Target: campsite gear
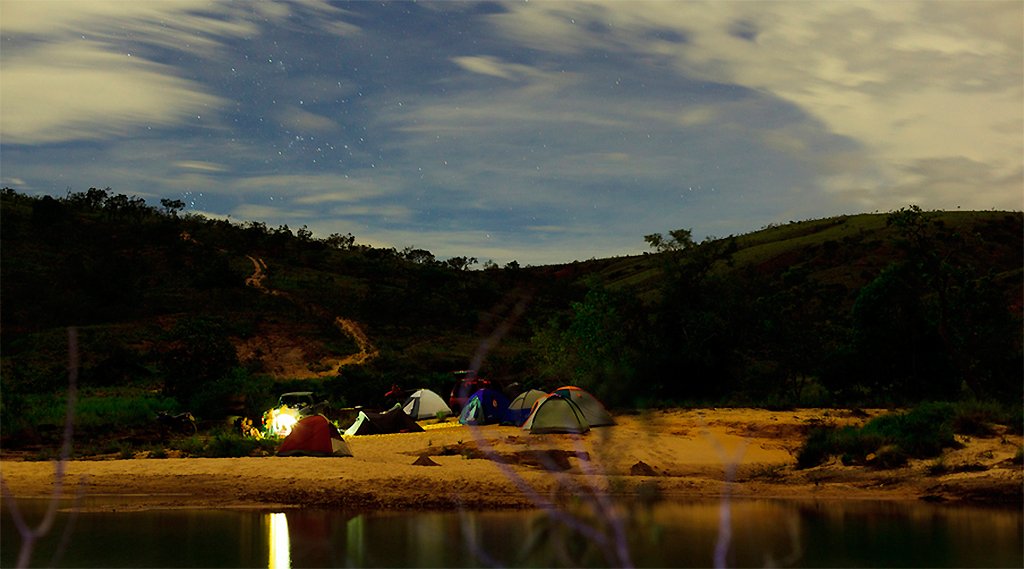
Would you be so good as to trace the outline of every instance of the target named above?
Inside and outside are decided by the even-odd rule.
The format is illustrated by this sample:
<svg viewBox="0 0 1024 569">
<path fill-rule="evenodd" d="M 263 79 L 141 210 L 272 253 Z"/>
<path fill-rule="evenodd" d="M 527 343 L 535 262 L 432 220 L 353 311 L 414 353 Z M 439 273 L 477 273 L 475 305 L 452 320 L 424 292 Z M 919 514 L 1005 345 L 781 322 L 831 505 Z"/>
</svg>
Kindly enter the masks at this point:
<svg viewBox="0 0 1024 569">
<path fill-rule="evenodd" d="M 556 394 L 551 394 L 537 401 L 532 412 L 522 426 L 523 430 L 527 430 L 532 434 L 563 433 L 585 433 L 591 429 L 580 408 L 571 400 Z"/>
<path fill-rule="evenodd" d="M 599 400 L 587 391 L 575 386 L 563 386 L 552 392 L 571 400 L 582 410 L 587 421 L 591 427 L 596 427 L 614 425 L 614 420 Z"/>
<path fill-rule="evenodd" d="M 361 411 L 351 426 L 345 430 L 345 435 L 361 435 L 384 434 L 410 432 L 422 432 L 424 429 L 402 410 L 401 406 L 397 405 L 384 413 Z"/>
<path fill-rule="evenodd" d="M 352 453 L 336 428 L 324 415 L 311 415 L 300 420 L 293 428 L 291 432 L 282 442 L 277 451 L 277 456 L 352 456 Z"/>
<path fill-rule="evenodd" d="M 428 389 L 421 389 L 416 391 L 406 399 L 402 407 L 405 413 L 415 420 L 419 420 L 437 417 L 438 413 L 443 413 L 443 416 L 448 416 L 452 414 L 452 410 L 438 394 Z"/>
<path fill-rule="evenodd" d="M 500 391 L 489 389 L 480 389 L 470 397 L 460 413 L 459 422 L 465 425 L 481 425 L 505 422 L 507 417 L 509 401 Z"/>
<path fill-rule="evenodd" d="M 545 392 L 536 389 L 532 389 L 519 394 L 513 399 L 509 405 L 509 410 L 507 420 L 503 423 L 519 426 L 521 426 L 529 416 L 536 401 L 546 396 Z"/>
<path fill-rule="evenodd" d="M 194 434 L 198 432 L 196 421 L 195 417 L 188 411 L 176 414 L 170 414 L 164 411 L 158 411 L 156 421 L 165 435 L 172 434 Z"/>
</svg>

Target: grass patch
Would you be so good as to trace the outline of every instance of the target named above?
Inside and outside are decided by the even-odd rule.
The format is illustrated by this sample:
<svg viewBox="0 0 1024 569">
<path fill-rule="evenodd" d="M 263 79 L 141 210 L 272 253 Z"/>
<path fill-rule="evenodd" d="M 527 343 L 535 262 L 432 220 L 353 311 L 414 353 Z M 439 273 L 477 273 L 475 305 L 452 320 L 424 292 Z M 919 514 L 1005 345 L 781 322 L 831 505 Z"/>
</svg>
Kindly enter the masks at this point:
<svg viewBox="0 0 1024 569">
<path fill-rule="evenodd" d="M 968 401 L 957 404 L 953 424 L 954 431 L 959 434 L 981 437 L 988 437 L 995 436 L 996 432 L 995 425 L 1000 424 L 1012 424 L 1011 414 L 999 403 L 992 402 Z"/>
<path fill-rule="evenodd" d="M 209 436 L 194 435 L 172 441 L 171 448 L 180 451 L 190 457 L 217 458 L 236 458 L 254 456 L 265 456 L 274 453 L 279 442 L 274 440 L 248 438 L 235 433 L 223 431 Z"/>
<path fill-rule="evenodd" d="M 835 455 L 841 457 L 844 464 L 870 464 L 882 468 L 891 468 L 903 465 L 910 458 L 929 458 L 939 456 L 945 448 L 958 446 L 954 437 L 955 405 L 947 403 L 927 403 L 919 406 L 908 412 L 884 415 L 873 419 L 861 427 L 845 427 L 839 428 L 828 426 L 816 428 L 811 431 L 797 457 L 797 468 L 807 468 L 819 465 Z"/>
<path fill-rule="evenodd" d="M 146 393 L 147 394 L 99 395 L 81 395 L 75 405 L 75 425 L 83 427 L 128 427 L 142 425 L 152 422 L 158 411 L 172 412 L 179 407 L 175 399 Z M 65 395 L 47 395 L 30 395 L 25 398 L 19 421 L 26 425 L 64 425 L 67 401 Z"/>
</svg>

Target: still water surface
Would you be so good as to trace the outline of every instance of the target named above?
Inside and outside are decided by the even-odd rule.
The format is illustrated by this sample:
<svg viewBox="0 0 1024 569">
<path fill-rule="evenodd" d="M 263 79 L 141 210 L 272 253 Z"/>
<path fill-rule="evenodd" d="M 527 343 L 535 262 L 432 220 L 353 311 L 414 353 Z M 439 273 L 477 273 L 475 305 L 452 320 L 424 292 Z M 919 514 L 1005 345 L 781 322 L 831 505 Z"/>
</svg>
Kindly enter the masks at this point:
<svg viewBox="0 0 1024 569">
<path fill-rule="evenodd" d="M 717 501 L 662 504 L 651 510 L 639 508 L 625 516 L 595 518 L 585 506 L 559 512 L 558 519 L 542 511 L 383 514 L 351 514 L 329 510 L 252 511 L 248 510 L 165 510 L 103 512 L 91 511 L 62 511 L 50 535 L 39 541 L 33 551 L 31 566 L 86 567 L 501 567 L 531 566 L 750 567 L 778 566 L 811 567 L 1024 567 L 1024 523 L 1020 509 L 991 509 L 941 506 L 921 503 L 734 500 L 725 508 Z M 21 540 L 5 503 L 0 526 L 0 567 L 15 567 Z M 18 500 L 18 505 L 29 523 L 39 523 L 46 504 L 41 500 Z"/>
</svg>

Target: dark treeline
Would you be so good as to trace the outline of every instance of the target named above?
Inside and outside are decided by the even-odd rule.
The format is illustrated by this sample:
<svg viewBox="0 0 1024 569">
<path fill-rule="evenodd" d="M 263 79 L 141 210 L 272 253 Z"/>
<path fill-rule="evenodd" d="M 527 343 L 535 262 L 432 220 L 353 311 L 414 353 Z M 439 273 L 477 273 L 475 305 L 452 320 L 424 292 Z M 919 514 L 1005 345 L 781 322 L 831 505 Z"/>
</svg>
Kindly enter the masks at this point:
<svg viewBox="0 0 1024 569">
<path fill-rule="evenodd" d="M 51 392 L 66 382 L 64 328 L 77 325 L 82 334 L 82 379 L 87 386 L 152 385 L 181 406 L 213 414 L 229 399 L 244 398 L 247 413 L 258 409 L 282 390 L 311 386 L 342 403 L 371 405 L 395 382 L 407 388 L 426 386 L 444 393 L 452 370 L 473 367 L 506 384 L 549 389 L 571 382 L 592 390 L 613 406 L 662 406 L 684 404 L 807 405 L 901 405 L 923 400 L 994 399 L 1022 400 L 1022 215 L 1017 212 L 926 212 L 914 206 L 886 214 L 844 217 L 774 226 L 749 235 L 696 242 L 685 228 L 645 236 L 651 254 L 543 267 L 503 266 L 462 257 L 440 260 L 424 248 L 374 248 L 358 244 L 350 232 L 316 239 L 308 229 L 271 228 L 260 222 L 235 223 L 183 213 L 184 203 L 165 198 L 158 209 L 137 198 L 94 188 L 60 198 L 27 196 L 7 188 L 0 194 L 3 414 L 33 393 Z M 333 325 L 335 315 L 360 321 L 381 354 L 367 365 L 343 368 L 340 376 L 313 382 L 271 380 L 260 354 L 242 354 L 239 345 L 270 334 L 302 339 L 311 358 L 357 351 Z M 246 284 L 256 259 L 266 262 L 267 284 L 281 294 L 268 295 Z"/>
<path fill-rule="evenodd" d="M 1019 403 L 1022 395 L 1021 260 L 1021 214 L 930 214 L 913 205 L 874 219 L 840 218 L 776 229 L 820 234 L 829 226 L 852 226 L 871 221 L 840 240 L 822 239 L 752 263 L 752 236 L 694 242 L 686 229 L 645 237 L 657 253 L 658 280 L 648 288 L 610 287 L 596 281 L 582 301 L 573 303 L 570 313 L 552 321 L 537 336 L 548 372 L 562 373 L 617 400 L 636 392 L 649 400 L 798 405 L 903 405 L 925 400 L 994 399 Z"/>
</svg>

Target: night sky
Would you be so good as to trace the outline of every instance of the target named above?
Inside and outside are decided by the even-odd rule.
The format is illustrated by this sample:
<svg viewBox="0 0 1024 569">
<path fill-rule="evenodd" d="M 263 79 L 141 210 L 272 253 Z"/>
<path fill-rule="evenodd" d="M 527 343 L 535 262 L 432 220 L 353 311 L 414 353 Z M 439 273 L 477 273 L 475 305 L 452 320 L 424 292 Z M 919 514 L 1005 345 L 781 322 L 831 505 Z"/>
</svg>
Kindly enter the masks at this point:
<svg viewBox="0 0 1024 569">
<path fill-rule="evenodd" d="M 926 209 L 1024 209 L 1024 1 L 803 2 L 331 2 L 0 0 L 0 182 L 25 194 L 59 196 L 100 186 L 159 205 L 160 198 L 182 199 L 190 211 L 211 217 L 312 229 L 315 236 L 351 233 L 364 245 L 425 248 L 442 259 L 453 256 L 535 265 L 641 253 L 645 234 L 690 227 L 697 238 L 752 232 L 767 224 L 920 205 Z"/>
</svg>

